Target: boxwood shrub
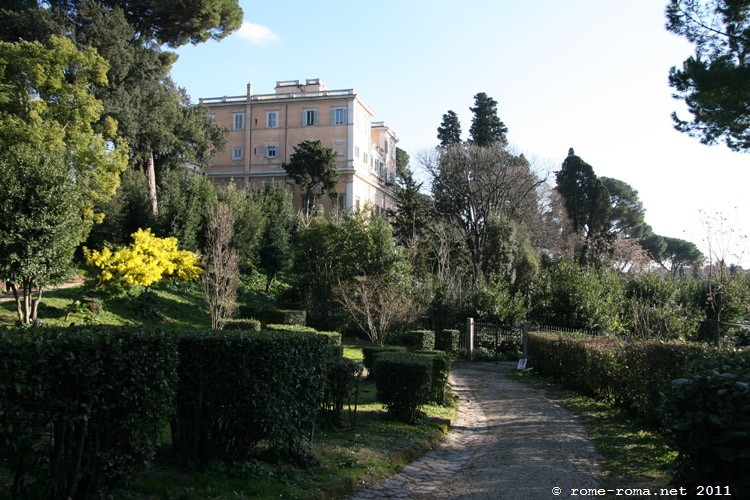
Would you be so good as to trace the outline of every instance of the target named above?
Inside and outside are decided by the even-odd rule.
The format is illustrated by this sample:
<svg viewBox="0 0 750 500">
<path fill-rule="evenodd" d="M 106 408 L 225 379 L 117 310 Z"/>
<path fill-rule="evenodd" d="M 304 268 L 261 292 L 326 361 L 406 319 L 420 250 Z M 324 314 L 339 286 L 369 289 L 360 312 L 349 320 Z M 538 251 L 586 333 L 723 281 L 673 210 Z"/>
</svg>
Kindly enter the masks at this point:
<svg viewBox="0 0 750 500">
<path fill-rule="evenodd" d="M 447 330 L 442 330 L 436 334 L 435 344 L 435 348 L 452 354 L 458 353 L 460 349 L 460 330 L 449 329 Z"/>
<path fill-rule="evenodd" d="M 415 423 L 422 406 L 429 401 L 432 387 L 432 376 L 433 364 L 431 358 L 423 355 L 403 352 L 381 352 L 375 356 L 375 376 L 378 401 L 382 402 L 390 413 L 400 420 L 407 423 Z"/>
<path fill-rule="evenodd" d="M 674 484 L 692 488 L 703 485 L 719 485 L 720 494 L 725 494 L 724 487 L 728 487 L 732 496 L 739 498 L 750 498 L 750 355 L 747 353 L 721 356 L 706 363 L 680 379 L 674 380 L 667 394 L 666 410 L 668 417 L 667 423 L 670 439 L 679 452 Z"/>
<path fill-rule="evenodd" d="M 704 345 L 654 341 L 623 342 L 613 339 L 584 337 L 573 334 L 534 333 L 529 334 L 529 353 L 531 365 L 542 374 L 550 376 L 562 383 L 592 396 L 603 398 L 625 408 L 651 426 L 658 427 L 663 426 L 663 415 L 658 410 L 662 392 L 668 387 L 672 380 L 683 376 L 692 364 L 707 357 L 712 351 Z"/>
<path fill-rule="evenodd" d="M 340 357 L 336 357 L 329 359 L 327 363 L 326 372 L 327 370 L 324 407 L 329 423 L 336 427 L 342 426 L 342 416 L 344 405 L 349 402 L 352 395 L 356 396 L 359 381 L 364 367 L 359 363 L 351 359 Z M 352 425 L 354 425 L 354 419 L 352 419 Z"/>
<path fill-rule="evenodd" d="M 297 451 L 309 449 L 309 438 L 317 411 L 323 404 L 327 361 L 331 358 L 325 336 L 294 332 L 198 331 L 180 335 L 178 347 L 180 352 L 179 369 L 180 382 L 177 394 L 177 414 L 173 424 L 173 444 L 177 452 L 202 464 L 213 458 L 230 460 L 243 459 L 263 440 L 272 448 L 290 454 L 292 459 L 305 459 Z"/>
<path fill-rule="evenodd" d="M 332 357 L 341 357 L 343 354 L 342 337 L 341 333 L 328 331 L 319 331 L 314 328 L 300 325 L 270 324 L 265 327 L 265 331 L 285 333 L 286 332 L 292 332 L 318 335 L 325 339 L 326 342 L 329 346 L 328 350 Z"/>
<path fill-rule="evenodd" d="M 0 330 L 0 459 L 7 465 L 9 476 L 0 476 L 0 487 L 16 498 L 88 498 L 101 495 L 121 481 L 132 475 L 153 457 L 158 443 L 158 437 L 172 414 L 176 382 L 177 354 L 175 336 L 159 330 L 100 326 L 92 327 L 22 330 Z M 13 478 L 10 484 L 2 484 L 8 477 Z"/>
<path fill-rule="evenodd" d="M 368 378 L 374 378 L 375 370 L 375 355 L 381 352 L 405 352 L 406 350 L 404 346 L 366 346 L 362 348 L 363 356 L 363 363 L 366 370 Z"/>
<path fill-rule="evenodd" d="M 429 401 L 439 404 L 445 403 L 445 394 L 450 374 L 451 358 L 447 353 L 440 351 L 418 351 L 415 353 L 428 357 L 432 363 L 431 389 L 430 394 Z"/>
<path fill-rule="evenodd" d="M 435 336 L 435 332 L 430 330 L 416 330 L 409 332 L 412 339 L 412 345 L 415 350 L 431 351 L 435 349 L 435 344 L 436 340 Z"/>
<path fill-rule="evenodd" d="M 263 325 L 272 324 L 279 324 L 298 325 L 302 326 L 306 324 L 306 311 L 302 310 L 282 309 L 274 309 L 261 307 L 245 306 L 239 307 L 239 316 L 243 318 L 257 318 Z"/>
<path fill-rule="evenodd" d="M 226 330 L 237 330 L 260 331 L 261 329 L 261 323 L 259 320 L 252 318 L 248 318 L 246 319 L 229 319 L 225 321 L 224 328 Z"/>
</svg>

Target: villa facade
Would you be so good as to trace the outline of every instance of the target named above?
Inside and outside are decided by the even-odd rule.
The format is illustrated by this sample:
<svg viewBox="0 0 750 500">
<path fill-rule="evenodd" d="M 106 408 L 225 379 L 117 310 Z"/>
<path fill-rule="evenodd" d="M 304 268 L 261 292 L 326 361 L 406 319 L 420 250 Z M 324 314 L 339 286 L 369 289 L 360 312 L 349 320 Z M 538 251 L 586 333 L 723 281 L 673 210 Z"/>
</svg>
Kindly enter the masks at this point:
<svg viewBox="0 0 750 500">
<path fill-rule="evenodd" d="M 218 153 L 206 171 L 207 177 L 218 186 L 232 183 L 242 187 L 259 186 L 269 183 L 285 183 L 294 191 L 295 206 L 301 207 L 301 194 L 282 167 L 294 152 L 294 146 L 306 140 L 320 140 L 322 144 L 336 152 L 339 177 L 336 200 L 330 201 L 327 196 L 320 198 L 325 210 L 359 210 L 368 207 L 376 214 L 394 206 L 393 187 L 396 169 L 396 136 L 384 122 L 373 122 L 373 112 L 353 89 L 329 90 L 316 78 L 303 81 L 277 81 L 274 94 L 252 94 L 252 86 L 248 83 L 246 95 L 206 98 L 199 100 L 207 109 L 210 117 L 220 126 L 229 129 L 227 147 Z"/>
</svg>

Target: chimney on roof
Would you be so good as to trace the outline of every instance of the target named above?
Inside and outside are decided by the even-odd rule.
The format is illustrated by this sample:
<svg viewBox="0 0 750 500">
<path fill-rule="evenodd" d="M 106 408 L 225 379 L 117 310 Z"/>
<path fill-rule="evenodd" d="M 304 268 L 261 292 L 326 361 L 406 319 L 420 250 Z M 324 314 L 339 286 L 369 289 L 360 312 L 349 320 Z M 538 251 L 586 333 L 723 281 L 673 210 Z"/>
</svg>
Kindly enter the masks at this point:
<svg viewBox="0 0 750 500">
<path fill-rule="evenodd" d="M 249 101 L 252 95 L 252 87 L 251 83 L 248 83 L 247 86 L 247 98 Z"/>
</svg>

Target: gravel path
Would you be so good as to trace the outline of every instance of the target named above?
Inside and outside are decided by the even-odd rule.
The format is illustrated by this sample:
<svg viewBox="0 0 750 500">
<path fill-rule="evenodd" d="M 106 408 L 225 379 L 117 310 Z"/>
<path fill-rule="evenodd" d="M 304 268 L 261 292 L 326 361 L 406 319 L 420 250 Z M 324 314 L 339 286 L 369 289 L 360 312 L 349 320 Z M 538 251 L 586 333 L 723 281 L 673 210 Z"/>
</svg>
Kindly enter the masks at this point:
<svg viewBox="0 0 750 500">
<path fill-rule="evenodd" d="M 597 488 L 601 469 L 594 447 L 576 418 L 538 391 L 506 378 L 505 373 L 513 368 L 491 364 L 474 363 L 455 366 L 451 378 L 454 391 L 459 397 L 458 415 L 453 427 L 440 447 L 424 455 L 397 474 L 352 497 L 356 500 L 387 498 L 416 499 L 539 499 L 568 498 L 571 488 Z M 552 494 L 555 487 L 561 488 L 561 495 Z"/>
</svg>

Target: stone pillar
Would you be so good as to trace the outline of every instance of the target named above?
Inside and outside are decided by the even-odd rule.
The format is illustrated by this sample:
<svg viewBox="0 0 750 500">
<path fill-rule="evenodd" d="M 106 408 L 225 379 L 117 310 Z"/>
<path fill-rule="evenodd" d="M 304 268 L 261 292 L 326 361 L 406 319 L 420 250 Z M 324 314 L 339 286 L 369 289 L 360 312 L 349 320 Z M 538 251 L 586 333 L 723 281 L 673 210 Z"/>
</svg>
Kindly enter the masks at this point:
<svg viewBox="0 0 750 500">
<path fill-rule="evenodd" d="M 466 327 L 466 347 L 469 360 L 473 360 L 474 346 L 474 336 L 475 332 L 474 323 L 474 318 L 467 318 Z"/>
</svg>

